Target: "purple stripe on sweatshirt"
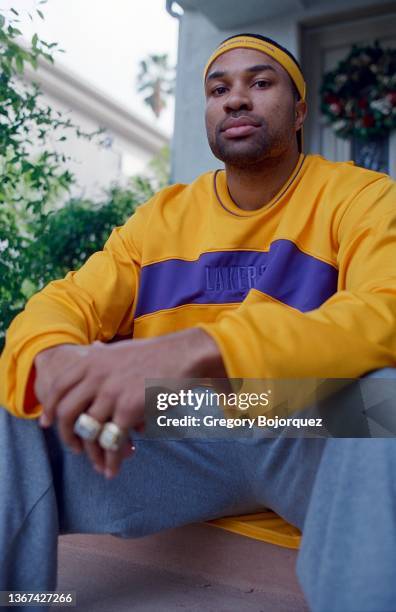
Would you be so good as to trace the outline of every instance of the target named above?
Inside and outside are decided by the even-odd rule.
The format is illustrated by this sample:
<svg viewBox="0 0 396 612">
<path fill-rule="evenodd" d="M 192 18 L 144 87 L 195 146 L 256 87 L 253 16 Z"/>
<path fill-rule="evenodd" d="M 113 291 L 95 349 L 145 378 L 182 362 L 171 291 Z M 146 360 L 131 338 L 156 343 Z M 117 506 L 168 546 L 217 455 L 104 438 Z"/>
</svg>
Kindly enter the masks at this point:
<svg viewBox="0 0 396 612">
<path fill-rule="evenodd" d="M 197 260 L 191 261 L 172 259 L 142 267 L 138 300 L 135 317 L 186 304 L 222 304 L 242 302 L 252 287 L 304 312 L 318 307 L 337 290 L 337 270 L 332 266 L 300 251 L 291 241 L 279 240 L 272 243 L 269 252 L 249 251 L 223 251 L 204 253 Z"/>
</svg>

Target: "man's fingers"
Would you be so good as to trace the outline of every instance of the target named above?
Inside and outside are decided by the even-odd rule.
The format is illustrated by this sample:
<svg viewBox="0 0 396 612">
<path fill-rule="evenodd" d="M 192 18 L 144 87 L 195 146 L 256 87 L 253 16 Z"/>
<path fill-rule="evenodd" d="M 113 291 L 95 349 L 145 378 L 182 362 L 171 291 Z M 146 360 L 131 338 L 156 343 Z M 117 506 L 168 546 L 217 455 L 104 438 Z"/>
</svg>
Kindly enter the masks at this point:
<svg viewBox="0 0 396 612">
<path fill-rule="evenodd" d="M 131 449 L 131 443 L 128 437 L 121 446 L 118 451 L 105 451 L 105 475 L 107 478 L 111 478 L 115 477 L 118 473 L 122 462 L 126 455 L 128 456 L 129 452 L 127 448 Z"/>
<path fill-rule="evenodd" d="M 92 465 L 97 472 L 103 474 L 105 469 L 105 451 L 101 447 L 97 441 L 93 441 L 83 440 L 84 449 Z"/>
<path fill-rule="evenodd" d="M 87 414 L 103 424 L 111 418 L 114 408 L 114 398 L 103 391 L 99 395 L 94 401 L 87 411 Z M 105 452 L 99 444 L 98 441 L 91 442 L 85 440 L 84 445 L 85 450 L 95 469 L 100 473 L 104 473 L 106 461 L 105 460 Z"/>
<path fill-rule="evenodd" d="M 125 441 L 118 451 L 106 451 L 105 456 L 105 473 L 106 477 L 111 478 L 117 475 L 122 461 L 125 457 L 133 455 L 134 447 L 131 453 L 132 445 L 129 436 L 129 432 L 131 428 L 135 428 L 136 424 L 140 424 L 144 415 L 144 397 L 143 393 L 141 397 L 137 396 L 131 404 L 131 397 L 123 396 L 118 402 L 112 417 L 112 422 L 125 434 Z M 129 450 L 125 447 L 129 446 Z"/>
<path fill-rule="evenodd" d="M 56 380 L 47 383 L 45 392 L 43 398 L 38 397 L 43 406 L 43 412 L 40 418 L 40 426 L 47 427 L 53 424 L 56 415 L 56 411 L 59 404 L 68 392 L 83 379 L 85 372 L 85 362 L 78 362 L 63 371 Z"/>
<path fill-rule="evenodd" d="M 93 384 L 88 384 L 87 381 L 82 381 L 70 390 L 62 399 L 58 405 L 56 413 L 59 432 L 63 442 L 72 448 L 77 451 L 82 448 L 81 438 L 76 435 L 73 430 L 75 422 L 80 415 L 87 409 L 93 400 L 95 393 L 97 387 Z"/>
<path fill-rule="evenodd" d="M 117 475 L 119 471 L 122 462 L 128 455 L 127 447 L 131 448 L 131 442 L 129 436 L 131 414 L 129 414 L 130 410 L 125 410 L 125 406 L 129 406 L 126 402 L 123 409 L 119 403 L 112 417 L 112 422 L 119 430 L 124 438 L 121 442 L 120 447 L 117 451 L 106 450 L 105 455 L 105 475 L 107 478 L 111 478 Z"/>
<path fill-rule="evenodd" d="M 91 461 L 96 471 L 107 476 L 109 479 L 116 475 L 123 460 L 131 457 L 135 451 L 135 447 L 128 438 L 119 451 L 106 451 L 99 445 L 98 441 L 92 442 L 84 441 L 84 449 Z"/>
</svg>

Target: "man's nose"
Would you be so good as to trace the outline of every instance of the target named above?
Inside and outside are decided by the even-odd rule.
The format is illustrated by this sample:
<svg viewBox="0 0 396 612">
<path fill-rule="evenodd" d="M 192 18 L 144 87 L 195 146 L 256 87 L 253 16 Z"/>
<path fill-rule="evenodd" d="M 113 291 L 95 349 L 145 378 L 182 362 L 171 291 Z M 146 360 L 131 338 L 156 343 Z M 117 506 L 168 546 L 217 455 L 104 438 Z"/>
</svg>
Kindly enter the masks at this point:
<svg viewBox="0 0 396 612">
<path fill-rule="evenodd" d="M 250 92 L 243 87 L 235 87 L 231 89 L 228 95 L 224 101 L 224 110 L 227 112 L 242 110 L 252 110 L 253 105 L 249 93 Z"/>
</svg>

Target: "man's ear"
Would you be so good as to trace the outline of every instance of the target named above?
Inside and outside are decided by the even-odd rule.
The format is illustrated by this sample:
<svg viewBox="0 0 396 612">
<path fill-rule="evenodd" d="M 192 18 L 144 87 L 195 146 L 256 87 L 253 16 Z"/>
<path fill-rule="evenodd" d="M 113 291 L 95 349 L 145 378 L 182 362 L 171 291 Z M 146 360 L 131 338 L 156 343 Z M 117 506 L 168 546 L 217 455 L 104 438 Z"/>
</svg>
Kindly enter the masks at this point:
<svg viewBox="0 0 396 612">
<path fill-rule="evenodd" d="M 295 128 L 297 132 L 302 126 L 305 120 L 307 113 L 307 104 L 306 102 L 302 100 L 298 100 L 295 104 Z"/>
</svg>

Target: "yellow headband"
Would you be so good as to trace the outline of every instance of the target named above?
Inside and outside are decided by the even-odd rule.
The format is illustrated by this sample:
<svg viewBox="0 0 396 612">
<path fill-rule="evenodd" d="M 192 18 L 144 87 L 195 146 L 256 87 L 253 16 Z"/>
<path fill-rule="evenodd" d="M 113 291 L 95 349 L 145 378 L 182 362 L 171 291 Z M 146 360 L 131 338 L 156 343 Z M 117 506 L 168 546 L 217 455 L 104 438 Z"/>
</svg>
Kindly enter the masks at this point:
<svg viewBox="0 0 396 612">
<path fill-rule="evenodd" d="M 300 95 L 302 100 L 305 100 L 306 92 L 306 85 L 301 71 L 297 65 L 289 55 L 273 44 L 255 37 L 245 36 L 237 36 L 222 43 L 213 53 L 206 64 L 204 72 L 204 81 L 211 65 L 219 56 L 232 49 L 241 48 L 253 49 L 265 53 L 277 61 L 288 73 L 295 85 Z"/>
</svg>

